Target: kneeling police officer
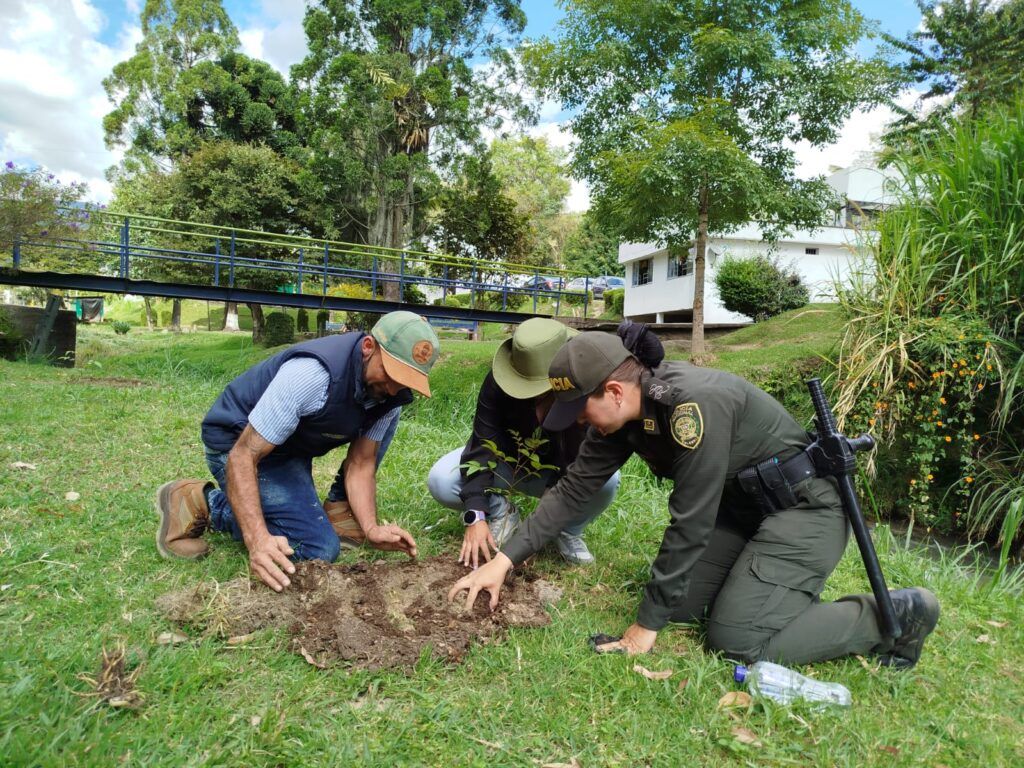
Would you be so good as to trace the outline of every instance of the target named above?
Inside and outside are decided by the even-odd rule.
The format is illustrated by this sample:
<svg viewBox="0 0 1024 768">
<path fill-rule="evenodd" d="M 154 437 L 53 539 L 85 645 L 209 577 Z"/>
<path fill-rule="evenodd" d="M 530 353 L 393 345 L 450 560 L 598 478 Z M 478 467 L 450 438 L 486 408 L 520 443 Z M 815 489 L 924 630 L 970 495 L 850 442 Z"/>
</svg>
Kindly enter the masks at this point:
<svg viewBox="0 0 1024 768">
<path fill-rule="evenodd" d="M 672 479 L 674 487 L 669 498 L 670 523 L 666 530 L 634 623 L 620 637 L 597 647 L 601 651 L 647 652 L 654 646 L 658 631 L 670 622 L 706 621 L 708 646 L 745 663 L 763 659 L 797 665 L 853 654 L 874 654 L 885 664 L 906 668 L 917 663 L 926 637 L 937 624 L 940 609 L 934 594 L 923 588 L 903 589 L 890 593 L 902 634 L 895 642 L 884 635 L 872 595 L 852 595 L 824 604 L 818 597 L 844 551 L 849 530 L 834 479 L 816 476 L 804 453 L 810 437 L 776 400 L 752 384 L 731 374 L 678 361 L 666 362 L 652 370 L 628 352 L 617 336 L 589 331 L 569 341 L 554 358 L 549 373 L 556 400 L 543 425 L 557 431 L 579 421 L 591 425 L 574 464 L 491 562 L 455 583 L 449 598 L 466 589 L 470 606 L 481 590 L 489 591 L 491 608 L 496 607 L 504 574 L 584 515 L 585 502 L 636 452 L 658 477 Z"/>
</svg>

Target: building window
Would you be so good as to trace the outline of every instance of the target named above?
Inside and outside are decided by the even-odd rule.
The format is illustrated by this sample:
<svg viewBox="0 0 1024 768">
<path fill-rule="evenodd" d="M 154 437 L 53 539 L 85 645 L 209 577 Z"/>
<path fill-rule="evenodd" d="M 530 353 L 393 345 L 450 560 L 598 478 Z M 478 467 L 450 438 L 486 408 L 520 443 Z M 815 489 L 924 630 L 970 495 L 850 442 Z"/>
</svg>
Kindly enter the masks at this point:
<svg viewBox="0 0 1024 768">
<path fill-rule="evenodd" d="M 818 255 L 818 247 L 806 247 L 805 250 L 805 255 Z"/>
<path fill-rule="evenodd" d="M 650 283 L 652 280 L 652 259 L 648 258 L 633 263 L 633 270 L 632 285 L 636 286 Z"/>
<path fill-rule="evenodd" d="M 693 273 L 693 263 L 689 256 L 689 250 L 684 250 L 674 251 L 670 249 L 668 253 L 668 267 L 667 278 L 673 278 L 687 275 Z"/>
</svg>

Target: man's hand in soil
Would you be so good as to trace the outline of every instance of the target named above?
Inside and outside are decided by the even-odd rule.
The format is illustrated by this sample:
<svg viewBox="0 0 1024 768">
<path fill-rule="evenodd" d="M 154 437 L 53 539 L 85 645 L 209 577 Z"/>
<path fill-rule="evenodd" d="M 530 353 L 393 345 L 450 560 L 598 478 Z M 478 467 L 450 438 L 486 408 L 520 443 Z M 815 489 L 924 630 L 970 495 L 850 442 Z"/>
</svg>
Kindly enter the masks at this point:
<svg viewBox="0 0 1024 768">
<path fill-rule="evenodd" d="M 416 557 L 417 551 L 416 543 L 410 534 L 397 525 L 373 525 L 366 532 L 366 540 L 374 549 L 389 551 L 402 551 L 412 558 Z"/>
<path fill-rule="evenodd" d="M 657 632 L 635 623 L 630 626 L 619 640 L 611 643 L 597 646 L 595 650 L 599 653 L 609 653 L 624 652 L 630 656 L 647 653 L 652 649 L 657 638 Z"/>
<path fill-rule="evenodd" d="M 466 605 L 466 610 L 471 611 L 477 596 L 481 590 L 487 591 L 490 595 L 489 607 L 492 612 L 498 604 L 500 591 L 506 575 L 513 566 L 512 562 L 505 554 L 498 552 L 492 560 L 466 576 L 457 581 L 448 594 L 449 602 L 453 602 L 456 596 L 463 590 L 468 590 Z"/>
<path fill-rule="evenodd" d="M 268 533 L 248 545 L 251 569 L 262 581 L 273 589 L 279 592 L 291 583 L 285 573 L 295 573 L 295 566 L 287 557 L 293 553 L 293 549 L 289 546 L 286 536 L 273 536 Z"/>
<path fill-rule="evenodd" d="M 464 538 L 460 552 L 458 562 L 475 569 L 484 561 L 491 562 L 491 551 L 497 552 L 497 547 L 486 521 L 481 520 L 467 527 L 465 531 Z"/>
</svg>

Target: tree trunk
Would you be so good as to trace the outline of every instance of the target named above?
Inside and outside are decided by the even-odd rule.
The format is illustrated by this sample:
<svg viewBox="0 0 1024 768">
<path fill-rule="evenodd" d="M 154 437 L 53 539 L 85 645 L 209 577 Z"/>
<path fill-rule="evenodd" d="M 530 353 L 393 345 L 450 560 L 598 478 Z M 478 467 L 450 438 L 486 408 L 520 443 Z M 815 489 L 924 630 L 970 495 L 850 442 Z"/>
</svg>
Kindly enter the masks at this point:
<svg viewBox="0 0 1024 768">
<path fill-rule="evenodd" d="M 181 332 L 181 299 L 172 299 L 172 310 L 170 328 L 172 332 Z"/>
<path fill-rule="evenodd" d="M 264 328 L 264 316 L 261 304 L 249 303 L 247 305 L 250 309 L 253 323 L 252 338 L 254 344 L 262 343 L 265 333 Z"/>
<path fill-rule="evenodd" d="M 146 321 L 148 330 L 153 330 L 157 325 L 155 316 L 150 297 L 144 297 L 144 304 Z"/>
<path fill-rule="evenodd" d="M 223 331 L 238 332 L 240 329 L 238 318 L 237 302 L 225 302 L 225 308 L 224 323 L 222 329 Z"/>
<path fill-rule="evenodd" d="M 705 181 L 699 189 L 698 227 L 695 247 L 694 290 L 691 345 L 691 360 L 699 364 L 705 352 L 704 337 L 704 286 L 708 225 L 708 189 Z"/>
</svg>

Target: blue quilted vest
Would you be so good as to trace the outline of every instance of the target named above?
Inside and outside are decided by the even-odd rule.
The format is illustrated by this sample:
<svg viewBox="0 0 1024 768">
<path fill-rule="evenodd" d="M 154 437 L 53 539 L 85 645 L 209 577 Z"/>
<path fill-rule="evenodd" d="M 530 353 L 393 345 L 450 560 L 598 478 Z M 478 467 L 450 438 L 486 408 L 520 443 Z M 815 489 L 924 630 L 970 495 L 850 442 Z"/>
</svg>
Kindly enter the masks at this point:
<svg viewBox="0 0 1024 768">
<path fill-rule="evenodd" d="M 295 431 L 274 453 L 303 457 L 320 457 L 336 447 L 347 444 L 357 437 L 360 431 L 392 408 L 413 401 L 412 391 L 405 389 L 368 410 L 355 400 L 356 377 L 362 377 L 363 367 L 360 343 L 366 334 L 356 332 L 324 337 L 295 345 L 252 367 L 231 382 L 214 403 L 202 422 L 202 441 L 209 449 L 229 452 L 248 423 L 248 416 L 282 365 L 289 360 L 301 356 L 313 357 L 327 368 L 331 378 L 325 405 L 316 413 L 300 419 Z"/>
</svg>

